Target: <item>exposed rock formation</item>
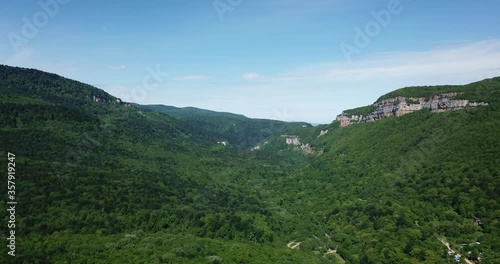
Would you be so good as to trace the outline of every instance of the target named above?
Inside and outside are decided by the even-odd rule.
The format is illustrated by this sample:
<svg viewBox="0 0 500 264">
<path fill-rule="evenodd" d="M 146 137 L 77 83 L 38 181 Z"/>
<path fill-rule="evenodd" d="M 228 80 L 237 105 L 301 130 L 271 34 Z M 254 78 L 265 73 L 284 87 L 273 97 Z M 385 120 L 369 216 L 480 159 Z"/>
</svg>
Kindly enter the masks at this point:
<svg viewBox="0 0 500 264">
<path fill-rule="evenodd" d="M 99 97 L 94 95 L 94 97 L 93 95 L 91 99 L 93 100 L 92 101 L 96 102 L 107 103 L 110 101 L 104 98 Z"/>
<path fill-rule="evenodd" d="M 324 135 L 328 134 L 329 131 L 327 130 L 321 130 L 320 134 L 317 136 L 318 138 Z"/>
<path fill-rule="evenodd" d="M 254 151 L 259 150 L 262 148 L 260 146 L 256 146 L 252 148 L 251 151 Z"/>
<path fill-rule="evenodd" d="M 226 146 L 230 143 L 226 141 L 218 141 L 217 144 L 221 145 Z"/>
<path fill-rule="evenodd" d="M 300 145 L 300 137 L 295 135 L 283 135 L 281 136 L 286 138 L 286 144 L 291 145 Z"/>
<path fill-rule="evenodd" d="M 372 122 L 393 116 L 401 116 L 424 109 L 428 109 L 433 112 L 444 112 L 444 111 L 460 109 L 467 107 L 485 106 L 489 104 L 482 102 L 478 103 L 467 100 L 456 100 L 454 99 L 459 93 L 444 93 L 428 98 L 413 98 L 397 97 L 383 100 L 374 104 L 376 110 L 370 113 L 368 113 L 366 117 L 354 115 L 348 117 L 344 112 L 335 119 L 340 122 L 340 127 L 345 127 L 353 123 L 368 122 Z"/>
<path fill-rule="evenodd" d="M 312 146 L 311 146 L 308 144 L 302 144 L 301 147 L 302 151 L 307 154 L 311 154 L 313 153 L 313 149 Z"/>
<path fill-rule="evenodd" d="M 93 95 L 89 98 L 93 101 L 97 103 L 115 103 L 120 105 L 125 104 L 126 107 L 127 105 L 127 104 L 123 102 L 120 98 L 116 98 L 114 101 L 110 99 L 108 99 L 94 95 Z"/>
</svg>

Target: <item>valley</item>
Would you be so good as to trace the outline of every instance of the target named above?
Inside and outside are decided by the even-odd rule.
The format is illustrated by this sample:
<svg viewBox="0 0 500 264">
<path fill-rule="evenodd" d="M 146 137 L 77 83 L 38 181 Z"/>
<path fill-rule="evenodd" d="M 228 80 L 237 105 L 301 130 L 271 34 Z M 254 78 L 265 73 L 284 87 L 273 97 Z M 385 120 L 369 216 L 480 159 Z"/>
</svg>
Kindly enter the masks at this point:
<svg viewBox="0 0 500 264">
<path fill-rule="evenodd" d="M 8 152 L 16 154 L 16 200 L 16 263 L 449 263 L 453 261 L 446 243 L 456 251 L 464 243 L 461 263 L 500 263 L 500 77 L 460 86 L 407 87 L 382 96 L 372 105 L 345 111 L 339 118 L 333 112 L 331 124 L 312 126 L 303 122 L 288 122 L 249 118 L 239 115 L 192 108 L 132 104 L 89 85 L 42 71 L 0 65 L 0 152 L 6 169 Z M 7 225 L 2 225 L 0 236 L 6 241 L 8 237 Z M 7 196 L 3 195 L 0 210 L 7 212 Z M 9 263 L 12 259 L 3 253 L 0 262 Z M 0 189 L 7 190 L 7 181 L 1 181 Z M 458 108 L 451 111 L 437 111 L 444 108 Z M 5 212 L 2 217 L 4 223 L 9 221 Z M 453 99 L 465 103 L 456 105 Z"/>
</svg>

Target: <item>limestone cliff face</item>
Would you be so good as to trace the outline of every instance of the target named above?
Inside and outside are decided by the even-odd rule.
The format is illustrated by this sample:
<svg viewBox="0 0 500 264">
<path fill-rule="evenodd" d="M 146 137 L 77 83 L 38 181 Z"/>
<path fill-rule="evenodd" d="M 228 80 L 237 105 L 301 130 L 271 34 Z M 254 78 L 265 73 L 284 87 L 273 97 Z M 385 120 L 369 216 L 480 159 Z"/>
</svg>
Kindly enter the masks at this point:
<svg viewBox="0 0 500 264">
<path fill-rule="evenodd" d="M 441 112 L 471 107 L 484 106 L 489 104 L 482 102 L 478 103 L 467 100 L 459 100 L 453 99 L 459 94 L 455 93 L 444 93 L 428 98 L 413 98 L 397 97 L 383 100 L 374 104 L 376 110 L 364 116 L 353 115 L 349 117 L 344 112 L 335 119 L 340 122 L 340 127 L 345 127 L 353 123 L 368 122 L 372 122 L 394 116 L 401 116 L 424 109 L 428 109 L 433 112 Z"/>
</svg>

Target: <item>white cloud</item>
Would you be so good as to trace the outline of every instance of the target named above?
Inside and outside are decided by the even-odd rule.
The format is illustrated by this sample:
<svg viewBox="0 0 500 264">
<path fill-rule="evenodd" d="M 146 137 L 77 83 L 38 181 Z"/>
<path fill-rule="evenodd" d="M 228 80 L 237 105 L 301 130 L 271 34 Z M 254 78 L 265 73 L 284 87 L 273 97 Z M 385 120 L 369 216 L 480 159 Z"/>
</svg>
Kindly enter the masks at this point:
<svg viewBox="0 0 500 264">
<path fill-rule="evenodd" d="M 242 78 L 247 80 L 251 80 L 260 78 L 261 76 L 259 74 L 252 72 L 248 73 L 245 73 L 241 75 Z"/>
<path fill-rule="evenodd" d="M 183 76 L 175 78 L 174 80 L 179 81 L 189 81 L 204 80 L 208 79 L 208 77 L 200 75 L 190 75 L 186 76 Z"/>
<path fill-rule="evenodd" d="M 397 79 L 408 79 L 410 84 L 415 80 L 422 82 L 426 80 L 431 84 L 438 84 L 444 79 L 457 83 L 462 83 L 472 81 L 482 77 L 486 78 L 500 75 L 498 69 L 500 65 L 500 40 L 491 40 L 487 41 L 460 43 L 425 51 L 391 52 L 378 54 L 362 60 L 358 60 L 351 63 L 341 62 L 336 62 L 308 65 L 285 73 L 275 77 L 274 81 L 324 81 L 335 82 L 345 81 L 355 83 L 361 81 L 389 81 Z"/>
<path fill-rule="evenodd" d="M 379 80 L 384 80 L 398 78 L 415 78 L 431 80 L 449 79 L 450 81 L 461 82 L 475 80 L 479 75 L 490 76 L 494 73 L 500 64 L 500 40 L 490 40 L 492 41 L 470 42 L 449 46 L 427 51 L 411 52 L 394 52 L 381 54 L 366 60 L 350 64 L 338 65 L 332 65 L 325 69 L 325 77 L 336 80 L 341 79 L 352 80 L 350 79 Z"/>
<path fill-rule="evenodd" d="M 193 75 L 179 76 L 168 86 L 149 91 L 143 104 L 158 103 L 198 107 L 241 114 L 251 117 L 290 120 L 302 120 L 319 123 L 331 121 L 345 109 L 371 104 L 381 95 L 402 87 L 418 85 L 464 84 L 500 75 L 500 39 L 474 42 L 441 43 L 437 48 L 420 51 L 403 51 L 382 53 L 348 62 L 342 60 L 308 65 L 293 69 L 285 69 L 279 74 L 262 73 L 265 78 L 254 72 L 243 73 L 239 82 L 232 79 L 216 79 L 201 75 Z M 33 67 L 53 72 L 83 81 L 96 79 L 95 67 L 85 67 L 69 64 L 57 64 L 49 60 L 41 60 L 34 50 L 25 48 L 7 60 L 7 64 L 16 66 Z M 134 85 L 107 87 L 107 91 L 127 101 L 131 100 L 131 95 Z M 202 89 L 196 81 L 210 79 L 212 82 L 204 82 Z M 242 81 L 255 79 L 259 81 Z"/>
<path fill-rule="evenodd" d="M 220 86 L 229 88 L 233 91 L 245 96 L 243 99 L 214 103 L 212 109 L 221 105 L 227 107 L 224 111 L 231 111 L 253 117 L 259 117 L 275 119 L 283 119 L 283 115 L 277 115 L 273 109 L 288 109 L 287 115 L 292 116 L 294 120 L 302 120 L 314 122 L 329 122 L 346 109 L 372 104 L 379 96 L 402 87 L 423 85 L 464 84 L 500 75 L 500 40 L 488 40 L 490 41 L 458 43 L 424 51 L 412 51 L 383 53 L 350 63 L 343 62 L 336 62 L 308 65 L 263 79 L 257 83 L 235 85 L 228 83 Z M 257 78 L 258 74 L 248 73 L 241 76 L 248 79 Z M 210 102 L 206 102 L 203 106 L 210 108 Z"/>
</svg>

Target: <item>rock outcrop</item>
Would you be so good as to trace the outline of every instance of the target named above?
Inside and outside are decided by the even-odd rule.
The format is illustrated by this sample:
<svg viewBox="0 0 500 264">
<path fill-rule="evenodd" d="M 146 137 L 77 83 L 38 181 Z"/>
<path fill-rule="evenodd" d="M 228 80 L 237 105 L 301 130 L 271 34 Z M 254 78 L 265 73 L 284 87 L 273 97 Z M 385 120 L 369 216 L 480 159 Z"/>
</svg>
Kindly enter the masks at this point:
<svg viewBox="0 0 500 264">
<path fill-rule="evenodd" d="M 302 144 L 301 147 L 300 147 L 303 152 L 307 154 L 312 154 L 314 152 L 312 146 L 308 144 Z"/>
<path fill-rule="evenodd" d="M 321 130 L 319 135 L 317 136 L 318 138 L 324 135 L 328 134 L 329 131 L 327 130 Z"/>
<path fill-rule="evenodd" d="M 286 138 L 286 144 L 291 145 L 296 145 L 296 146 L 301 144 L 300 141 L 300 137 L 295 135 L 283 135 L 281 136 Z"/>
<path fill-rule="evenodd" d="M 92 95 L 91 97 L 90 95 L 90 100 L 97 103 L 115 103 L 121 105 L 125 105 L 126 107 L 130 107 L 130 104 L 124 102 L 119 98 L 112 99 L 108 99 L 103 97 L 95 96 L 97 95 Z"/>
<path fill-rule="evenodd" d="M 337 116 L 336 120 L 340 122 L 340 127 L 345 127 L 351 125 L 349 124 L 364 122 L 372 122 L 394 116 L 401 116 L 424 109 L 428 109 L 432 112 L 441 112 L 471 107 L 485 106 L 489 104 L 482 102 L 471 102 L 468 100 L 460 100 L 454 99 L 459 93 L 444 93 L 428 98 L 422 98 L 424 97 L 416 98 L 412 97 L 408 98 L 404 97 L 397 97 L 383 100 L 374 104 L 375 110 L 369 113 L 365 116 L 351 115 L 350 117 L 343 113 Z"/>
</svg>

